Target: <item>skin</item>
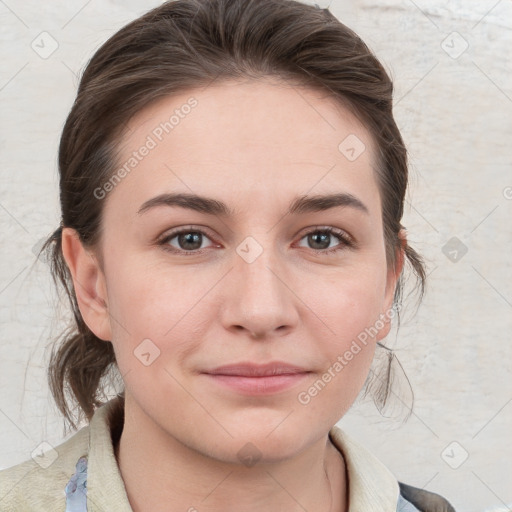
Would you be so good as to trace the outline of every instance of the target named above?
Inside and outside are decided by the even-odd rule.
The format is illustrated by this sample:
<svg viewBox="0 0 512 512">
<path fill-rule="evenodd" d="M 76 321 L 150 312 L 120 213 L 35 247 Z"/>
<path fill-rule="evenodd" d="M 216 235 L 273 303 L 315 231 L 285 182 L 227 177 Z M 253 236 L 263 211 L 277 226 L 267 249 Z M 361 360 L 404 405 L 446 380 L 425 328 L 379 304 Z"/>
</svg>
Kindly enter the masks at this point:
<svg viewBox="0 0 512 512">
<path fill-rule="evenodd" d="M 387 268 L 380 199 L 375 172 L 374 146 L 369 133 L 349 111 L 320 92 L 269 80 L 228 82 L 163 99 L 139 112 L 129 123 L 129 130 L 122 141 L 119 165 L 123 164 L 158 124 L 193 96 L 199 103 L 105 198 L 101 244 L 94 251 L 83 247 L 73 230 L 63 229 L 63 253 L 72 275 L 81 313 L 89 328 L 102 340 L 111 340 L 125 385 L 126 402 L 125 423 L 117 452 L 120 470 L 134 511 L 219 511 L 234 507 L 242 511 L 347 511 L 347 481 L 343 457 L 327 437 L 329 431 L 353 403 L 367 376 L 377 341 L 389 334 L 389 321 L 331 381 L 304 406 L 296 396 L 321 377 L 348 348 L 356 337 L 392 307 L 394 290 L 403 264 L 403 253 L 398 251 L 396 268 Z M 304 367 L 311 372 L 297 385 L 273 395 L 249 397 L 219 385 L 199 371 L 242 360 L 263 363 L 278 360 Z M 158 206 L 138 215 L 139 208 L 147 200 L 167 192 L 195 193 L 221 200 L 236 212 L 232 217 L 215 216 L 174 206 Z M 365 204 L 369 213 L 347 206 L 318 212 L 284 215 L 295 196 L 332 193 L 348 192 Z M 158 238 L 174 229 L 191 225 L 206 232 L 191 256 L 176 236 L 165 243 L 181 253 L 168 252 Z M 339 250 L 328 254 L 306 234 L 330 226 L 349 234 L 357 244 L 348 248 L 334 233 L 326 242 Z M 352 163 L 337 148 L 349 134 L 355 134 L 367 149 Z M 147 367 L 133 354 L 143 339 L 151 339 L 161 354 Z M 263 249 L 259 257 L 249 264 L 235 250 L 250 235 Z M 248 442 L 255 446 L 262 458 L 249 468 L 236 455 Z"/>
</svg>

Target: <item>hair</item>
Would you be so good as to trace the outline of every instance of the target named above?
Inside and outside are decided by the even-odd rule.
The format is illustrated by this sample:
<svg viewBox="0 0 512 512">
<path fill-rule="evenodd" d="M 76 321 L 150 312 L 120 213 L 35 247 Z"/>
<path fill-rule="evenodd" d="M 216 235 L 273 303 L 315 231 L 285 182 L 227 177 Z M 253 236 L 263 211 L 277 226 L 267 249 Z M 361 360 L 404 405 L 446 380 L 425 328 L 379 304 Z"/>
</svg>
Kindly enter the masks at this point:
<svg viewBox="0 0 512 512">
<path fill-rule="evenodd" d="M 97 338 L 84 322 L 79 309 L 70 273 L 62 254 L 61 236 L 63 227 L 73 228 L 86 248 L 97 248 L 101 237 L 102 209 L 105 203 L 95 196 L 94 191 L 112 177 L 118 164 L 116 156 L 127 122 L 143 108 L 163 97 L 230 80 L 273 78 L 322 91 L 353 112 L 371 134 L 376 148 L 376 177 L 381 198 L 387 267 L 395 267 L 397 250 L 402 250 L 419 283 L 420 301 L 424 294 L 426 277 L 423 258 L 399 236 L 408 176 L 407 152 L 392 113 L 393 84 L 382 65 L 363 41 L 328 10 L 290 0 L 174 0 L 166 2 L 123 27 L 103 44 L 92 57 L 83 71 L 75 100 L 62 131 L 58 157 L 60 188 L 61 224 L 43 245 L 41 251 L 46 251 L 55 283 L 62 286 L 71 306 L 74 322 L 53 346 L 48 369 L 48 380 L 51 392 L 60 411 L 73 427 L 77 428 L 66 394 L 78 411 L 78 417 L 90 420 L 96 408 L 103 404 L 99 398 L 102 379 L 117 367 L 112 343 Z M 389 365 L 373 399 L 380 408 L 385 404 L 390 391 L 391 375 Z M 395 288 L 394 305 L 401 304 L 405 264 Z"/>
</svg>

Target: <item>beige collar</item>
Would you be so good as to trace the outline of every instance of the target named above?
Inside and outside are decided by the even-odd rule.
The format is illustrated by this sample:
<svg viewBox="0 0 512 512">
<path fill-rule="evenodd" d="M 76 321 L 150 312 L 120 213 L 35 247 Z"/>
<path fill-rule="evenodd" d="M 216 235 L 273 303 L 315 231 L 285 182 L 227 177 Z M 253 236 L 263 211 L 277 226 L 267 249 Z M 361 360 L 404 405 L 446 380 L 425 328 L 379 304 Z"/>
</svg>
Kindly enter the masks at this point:
<svg viewBox="0 0 512 512">
<path fill-rule="evenodd" d="M 398 481 L 382 463 L 362 446 L 345 434 L 340 428 L 335 426 L 329 433 L 330 439 L 344 457 L 348 474 L 349 502 L 349 512 L 395 512 L 399 493 Z M 113 445 L 111 439 L 111 429 L 112 415 L 119 398 L 115 398 L 96 410 L 90 424 L 87 491 L 88 501 L 88 511 L 93 512 L 126 512 L 131 510 L 122 478 L 115 458 Z"/>
<path fill-rule="evenodd" d="M 349 512 L 396 512 L 399 494 L 399 485 L 392 473 L 372 454 L 366 448 L 344 433 L 339 427 L 334 426 L 329 433 L 330 439 L 342 454 L 346 463 L 348 476 Z"/>
</svg>

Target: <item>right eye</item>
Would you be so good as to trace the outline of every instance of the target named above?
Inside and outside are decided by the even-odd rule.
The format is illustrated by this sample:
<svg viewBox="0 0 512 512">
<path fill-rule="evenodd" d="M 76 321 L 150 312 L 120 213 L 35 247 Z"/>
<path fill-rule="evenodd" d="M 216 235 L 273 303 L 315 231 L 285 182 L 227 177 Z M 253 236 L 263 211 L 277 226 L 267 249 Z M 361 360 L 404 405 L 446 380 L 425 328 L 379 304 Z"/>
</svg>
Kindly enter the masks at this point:
<svg viewBox="0 0 512 512">
<path fill-rule="evenodd" d="M 164 249 L 175 254 L 190 255 L 201 254 L 207 246 L 202 245 L 205 240 L 211 240 L 203 230 L 192 228 L 182 228 L 173 231 L 165 235 L 165 237 L 160 240 L 159 243 Z M 217 248 L 220 245 L 216 244 Z"/>
</svg>

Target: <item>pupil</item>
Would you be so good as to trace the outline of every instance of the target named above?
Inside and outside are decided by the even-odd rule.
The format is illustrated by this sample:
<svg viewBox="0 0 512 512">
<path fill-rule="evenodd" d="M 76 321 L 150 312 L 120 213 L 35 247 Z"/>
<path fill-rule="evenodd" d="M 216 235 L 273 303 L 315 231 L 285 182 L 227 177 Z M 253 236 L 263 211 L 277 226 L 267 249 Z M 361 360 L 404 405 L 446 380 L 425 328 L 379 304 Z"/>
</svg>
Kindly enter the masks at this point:
<svg viewBox="0 0 512 512">
<path fill-rule="evenodd" d="M 329 234 L 324 233 L 319 235 L 318 234 L 314 234 L 310 235 L 310 241 L 313 240 L 313 244 L 319 243 L 318 242 L 318 238 L 323 238 L 323 242 L 324 243 L 320 242 L 321 247 L 315 247 L 317 248 L 324 249 L 328 247 L 329 245 Z"/>
<path fill-rule="evenodd" d="M 181 247 L 185 249 L 196 249 L 200 248 L 201 244 L 200 238 L 202 234 L 198 233 L 187 233 L 185 234 L 179 235 L 179 242 Z M 198 246 L 194 246 L 194 244 L 198 244 Z M 193 245 L 191 248 L 189 244 Z"/>
</svg>

